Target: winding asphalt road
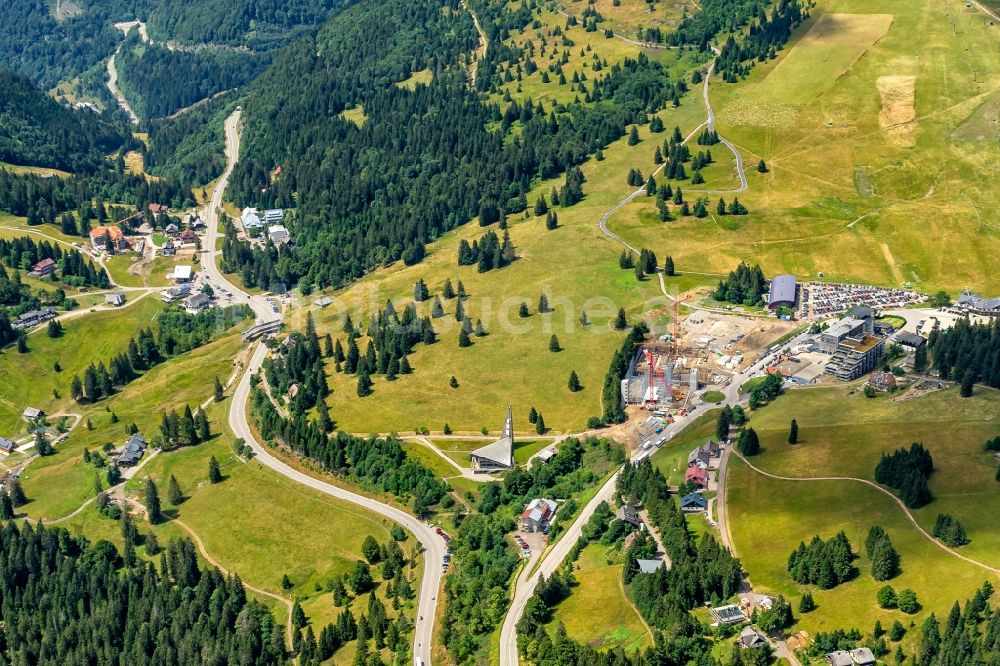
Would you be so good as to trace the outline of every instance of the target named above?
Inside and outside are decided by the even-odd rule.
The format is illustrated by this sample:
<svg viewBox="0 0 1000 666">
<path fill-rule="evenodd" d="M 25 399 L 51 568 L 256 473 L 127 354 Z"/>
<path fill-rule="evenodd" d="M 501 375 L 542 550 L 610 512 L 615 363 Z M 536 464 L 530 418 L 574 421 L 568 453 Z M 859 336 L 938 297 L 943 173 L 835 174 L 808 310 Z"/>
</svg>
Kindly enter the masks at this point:
<svg viewBox="0 0 1000 666">
<path fill-rule="evenodd" d="M 414 535 L 424 549 L 424 570 L 418 600 L 413 651 L 416 663 L 431 665 L 431 648 L 438 595 L 441 587 L 445 549 L 445 542 L 428 526 L 413 516 L 397 508 L 315 478 L 293 468 L 273 455 L 256 438 L 247 418 L 247 408 L 250 395 L 250 375 L 260 369 L 268 349 L 262 344 L 257 345 L 233 393 L 228 419 L 232 431 L 252 448 L 259 463 L 301 484 L 328 495 L 351 503 L 395 521 Z M 222 197 L 239 154 L 239 126 L 242 110 L 238 108 L 225 121 L 225 149 L 227 165 L 214 190 L 211 200 L 203 214 L 207 227 L 201 270 L 214 282 L 226 285 L 233 295 L 233 302 L 248 304 L 254 311 L 259 322 L 273 321 L 276 317 L 265 297 L 248 294 L 227 280 L 216 264 L 216 241 L 219 235 L 219 212 L 222 206 Z"/>
</svg>

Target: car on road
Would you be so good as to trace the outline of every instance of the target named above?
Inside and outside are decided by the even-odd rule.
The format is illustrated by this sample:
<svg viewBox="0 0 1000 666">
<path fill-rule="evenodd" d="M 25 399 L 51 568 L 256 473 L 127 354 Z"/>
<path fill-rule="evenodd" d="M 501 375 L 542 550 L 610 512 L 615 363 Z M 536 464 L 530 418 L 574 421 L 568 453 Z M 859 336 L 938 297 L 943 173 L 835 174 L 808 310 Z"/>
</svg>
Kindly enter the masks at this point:
<svg viewBox="0 0 1000 666">
<path fill-rule="evenodd" d="M 652 440 L 646 440 L 642 445 L 642 449 L 644 450 L 648 450 L 651 448 L 653 443 Z"/>
</svg>

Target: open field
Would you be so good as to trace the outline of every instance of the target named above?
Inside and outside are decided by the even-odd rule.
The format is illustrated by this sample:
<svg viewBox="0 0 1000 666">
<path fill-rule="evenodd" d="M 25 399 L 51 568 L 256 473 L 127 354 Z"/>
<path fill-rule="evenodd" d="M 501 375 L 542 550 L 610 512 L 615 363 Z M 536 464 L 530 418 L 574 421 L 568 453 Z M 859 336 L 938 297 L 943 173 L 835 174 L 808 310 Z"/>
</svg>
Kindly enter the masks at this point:
<svg viewBox="0 0 1000 666">
<path fill-rule="evenodd" d="M 1000 394 L 980 388 L 972 399 L 959 399 L 956 390 L 939 391 L 923 398 L 895 402 L 886 395 L 870 400 L 840 387 L 791 391 L 752 416 L 751 423 L 760 435 L 763 453 L 752 462 L 765 471 L 791 477 L 816 476 L 849 476 L 872 480 L 881 453 L 921 440 L 934 456 L 936 470 L 930 481 L 936 500 L 914 513 L 924 529 L 931 530 L 937 513 L 944 510 L 963 520 L 972 542 L 958 552 L 994 567 L 1000 566 L 1000 536 L 991 517 L 1000 506 L 991 455 L 982 452 L 982 442 L 1000 432 Z M 799 542 L 819 533 L 825 539 L 844 529 L 860 558 L 856 561 L 859 577 L 830 591 L 813 591 L 819 609 L 801 616 L 798 627 L 809 632 L 856 626 L 866 631 L 878 617 L 886 625 L 894 619 L 905 620 L 900 612 L 879 610 L 873 596 L 880 585 L 871 578 L 863 546 L 870 525 L 878 524 L 887 530 L 901 557 L 902 574 L 890 582 L 897 590 L 910 587 L 925 607 L 921 615 L 934 611 L 940 616 L 956 599 L 963 599 L 992 574 L 945 551 L 918 533 L 894 501 L 875 489 L 855 481 L 783 481 L 761 476 L 733 457 L 728 484 L 728 507 L 735 546 L 756 587 L 796 598 L 804 588 L 794 583 L 786 572 L 787 557 Z M 799 445 L 787 445 L 788 424 L 793 417 L 799 422 Z"/>
<path fill-rule="evenodd" d="M 843 475 L 873 480 L 875 467 L 882 453 L 920 441 L 930 450 L 935 462 L 935 472 L 930 479 L 931 490 L 936 499 L 927 506 L 914 512 L 925 529 L 932 530 L 938 512 L 951 513 L 962 520 L 972 542 L 960 549 L 966 555 L 1000 568 L 1000 534 L 988 506 L 1000 511 L 1000 496 L 994 476 L 997 465 L 990 454 L 982 451 L 982 443 L 1000 433 L 1000 393 L 980 387 L 973 398 L 960 399 L 956 389 L 936 392 L 922 398 L 895 402 L 884 396 L 874 399 L 846 395 L 847 389 L 838 387 L 829 389 L 794 391 L 782 397 L 753 417 L 753 425 L 760 435 L 765 454 L 759 458 L 759 466 L 767 471 L 788 476 Z M 799 425 L 800 445 L 790 446 L 786 443 L 788 424 L 795 417 Z"/>
<path fill-rule="evenodd" d="M 727 271 L 741 259 L 759 261 L 768 275 L 786 271 L 805 278 L 823 270 L 829 279 L 895 285 L 906 281 L 927 292 L 942 288 L 954 294 L 966 287 L 988 291 L 1000 259 L 990 250 L 1000 235 L 1000 226 L 989 212 L 997 208 L 996 190 L 987 185 L 1000 168 L 1000 158 L 994 150 L 1000 78 L 1000 56 L 995 46 L 997 28 L 985 25 L 981 15 L 956 3 L 925 0 L 901 4 L 884 0 L 821 0 L 775 61 L 757 64 L 747 81 L 727 85 L 713 78 L 711 93 L 720 132 L 742 149 L 751 188 L 739 197 L 751 212 L 745 218 L 687 219 L 663 225 L 641 215 L 656 212 L 651 202 L 641 200 L 612 220 L 612 228 L 635 244 L 651 246 L 655 238 L 663 237 L 681 270 Z M 752 167 L 763 157 L 771 172 L 759 175 Z"/>
<path fill-rule="evenodd" d="M 391 522 L 381 517 L 296 484 L 258 464 L 241 462 L 231 452 L 231 435 L 224 433 L 210 442 L 157 456 L 127 488 L 130 493 L 142 502 L 142 485 L 147 475 L 157 481 L 162 497 L 171 473 L 178 479 L 186 499 L 175 511 L 177 517 L 198 533 L 208 551 L 228 570 L 236 572 L 248 583 L 280 595 L 298 599 L 314 623 L 314 631 L 335 619 L 342 609 L 335 607 L 326 589 L 327 582 L 344 573 L 359 559 L 361 542 L 370 534 L 382 542 L 388 541 Z M 225 479 L 216 486 L 207 482 L 206 473 L 209 456 L 219 459 Z M 226 402 L 212 409 L 215 422 L 225 417 Z M 292 591 L 284 592 L 280 584 L 285 573 L 293 583 Z M 407 553 L 412 542 L 402 544 Z"/>
<path fill-rule="evenodd" d="M 803 630 L 812 635 L 819 631 L 856 627 L 867 634 L 877 618 L 887 627 L 897 618 L 907 626 L 911 618 L 900 611 L 879 609 L 875 599 L 876 592 L 884 583 L 873 581 L 864 551 L 864 540 L 870 527 L 878 523 L 886 530 L 900 554 L 902 574 L 888 582 L 896 589 L 910 588 L 915 591 L 923 609 L 915 618 L 917 624 L 932 611 L 942 618 L 955 601 L 968 598 L 991 575 L 950 555 L 925 539 L 914 530 L 894 501 L 873 488 L 851 482 L 790 482 L 773 480 L 753 472 L 734 456 L 729 471 L 728 505 L 732 534 L 738 554 L 756 590 L 766 593 L 782 593 L 795 604 L 802 591 L 811 589 L 818 608 L 806 614 L 795 613 L 798 621 L 793 630 Z M 815 533 L 827 540 L 841 530 L 845 531 L 854 551 L 861 556 L 854 562 L 859 571 L 857 578 L 830 590 L 819 590 L 796 584 L 786 571 L 788 555 L 804 540 L 808 542 Z M 911 652 L 915 632 L 909 632 L 904 642 L 904 651 Z"/>
<path fill-rule="evenodd" d="M 664 3 L 649 4 L 638 0 L 622 0 L 617 5 L 611 0 L 596 0 L 592 6 L 605 20 L 598 26 L 602 35 L 604 29 L 611 28 L 617 36 L 643 41 L 637 32 L 641 29 L 658 27 L 666 33 L 685 15 L 696 12 L 697 2 Z M 581 0 L 569 0 L 560 3 L 561 9 L 568 14 L 581 18 L 584 4 Z"/>
<path fill-rule="evenodd" d="M 197 262 L 193 262 L 190 258 L 178 256 L 171 257 L 157 256 L 151 261 L 147 261 L 141 268 L 138 273 L 134 273 L 128 269 L 136 262 L 136 255 L 132 253 L 110 256 L 104 261 L 110 276 L 117 284 L 128 287 L 162 287 L 169 286 L 173 283 L 166 277 L 176 265 L 195 263 L 194 270 L 198 270 Z"/>
<path fill-rule="evenodd" d="M 577 581 L 569 597 L 554 608 L 552 621 L 547 628 L 553 633 L 558 624 L 563 624 L 569 637 L 600 649 L 622 648 L 628 651 L 644 648 L 652 643 L 650 633 L 638 612 L 626 596 L 622 583 L 623 554 L 607 548 L 599 544 L 591 544 L 583 549 L 575 565 L 574 575 Z"/>
<path fill-rule="evenodd" d="M 158 299 L 147 298 L 127 309 L 127 317 L 115 311 L 92 313 L 64 324 L 65 333 L 59 338 L 49 338 L 43 330 L 29 336 L 29 352 L 21 355 L 11 346 L 0 352 L 0 428 L 6 437 L 16 432 L 24 425 L 20 420 L 20 414 L 26 406 L 38 407 L 51 414 L 64 409 L 75 411 L 68 394 L 72 376 L 81 373 L 91 362 L 106 361 L 114 354 L 125 350 L 129 338 L 137 334 L 140 328 L 148 326 L 163 305 Z M 53 365 L 58 361 L 62 372 L 56 372 Z M 61 397 L 57 399 L 53 395 L 53 389 L 58 389 Z"/>
<path fill-rule="evenodd" d="M 97 450 L 108 441 L 118 447 L 126 440 L 125 426 L 134 422 L 149 441 L 158 431 L 162 413 L 190 404 L 193 408 L 211 396 L 212 379 L 217 375 L 224 382 L 231 372 L 233 359 L 238 350 L 235 342 L 238 338 L 233 334 L 156 366 L 112 397 L 92 405 L 74 405 L 66 407 L 81 414 L 83 421 L 57 449 L 55 455 L 35 459 L 22 476 L 25 491 L 33 501 L 23 509 L 30 517 L 52 519 L 68 514 L 93 495 L 93 478 L 98 469 L 82 462 L 83 449 Z M 85 424 L 88 418 L 95 428 L 88 431 Z M 112 423 L 112 413 L 118 417 L 120 423 Z"/>
<path fill-rule="evenodd" d="M 52 168 L 32 166 L 24 166 L 0 162 L 0 168 L 14 174 L 27 174 L 65 178 L 71 177 L 72 173 Z"/>
<path fill-rule="evenodd" d="M 0 237 L 11 239 L 27 235 L 37 242 L 47 239 L 42 236 L 48 236 L 69 243 L 86 241 L 78 236 L 65 235 L 57 225 L 43 224 L 32 226 L 27 225 L 26 218 L 0 212 Z M 27 234 L 22 232 L 27 230 Z"/>
<path fill-rule="evenodd" d="M 377 376 L 372 397 L 357 400 L 354 377 L 331 372 L 329 406 L 339 428 L 356 432 L 407 430 L 424 425 L 438 432 L 446 421 L 456 430 L 476 431 L 484 425 L 494 430 L 503 418 L 502 406 L 512 402 L 516 413 L 522 415 L 535 405 L 554 434 L 581 429 L 587 417 L 600 412 L 600 389 L 612 350 L 619 346 L 623 335 L 608 326 L 620 306 L 633 321 L 665 303 L 655 279 L 637 283 L 632 272 L 617 268 L 620 247 L 600 235 L 596 220 L 630 191 L 624 177 L 634 165 L 650 171 L 653 147 L 663 136 L 650 140 L 647 128 L 639 129 L 646 140 L 631 148 L 622 139 L 606 152 L 606 160 L 585 162 L 585 199 L 572 208 L 558 209 L 560 228 L 547 232 L 542 218 L 510 218 L 510 235 L 520 257 L 512 266 L 482 274 L 473 267 L 457 267 L 455 259 L 460 239 L 475 240 L 485 231 L 473 223 L 447 234 L 429 248 L 430 257 L 413 267 L 397 265 L 373 273 L 354 286 L 335 294 L 335 305 L 314 312 L 320 334 L 329 331 L 342 339 L 342 313 L 347 309 L 355 322 L 392 297 L 399 308 L 411 298 L 413 282 L 422 277 L 433 294 L 439 294 L 444 280 L 462 281 L 469 296 L 463 307 L 473 321 L 481 317 L 488 334 L 466 349 L 457 347 L 458 323 L 449 315 L 433 320 L 440 340 L 432 346 L 419 345 L 409 358 L 414 373 L 390 383 Z M 573 393 L 565 386 L 571 369 L 578 373 L 584 390 Z M 541 292 L 547 292 L 553 313 L 537 314 L 537 301 Z M 689 289 L 692 276 L 667 279 L 668 288 Z M 542 183 L 528 196 L 530 202 L 561 180 Z M 532 316 L 520 320 L 516 310 L 522 300 L 528 303 Z M 550 335 L 557 334 L 562 352 L 548 351 Z M 293 312 L 293 326 L 303 326 L 305 308 Z M 515 417 L 515 429 L 524 433 L 530 426 L 523 417 Z M 585 327 L 579 323 L 581 311 L 586 311 L 590 324 Z M 454 374 L 460 386 L 451 390 L 447 381 Z M 454 312 L 455 300 L 444 302 L 446 312 Z M 429 312 L 430 302 L 424 302 L 418 311 Z"/>
</svg>

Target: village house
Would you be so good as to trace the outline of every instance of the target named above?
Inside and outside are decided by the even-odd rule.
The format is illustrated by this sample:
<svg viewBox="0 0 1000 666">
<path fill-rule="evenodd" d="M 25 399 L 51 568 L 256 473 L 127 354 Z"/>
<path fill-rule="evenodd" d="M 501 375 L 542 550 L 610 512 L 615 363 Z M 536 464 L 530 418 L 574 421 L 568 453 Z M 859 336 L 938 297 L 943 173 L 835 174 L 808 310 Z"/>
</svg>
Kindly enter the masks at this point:
<svg viewBox="0 0 1000 666">
<path fill-rule="evenodd" d="M 556 513 L 557 505 L 555 501 L 549 499 L 537 498 L 531 501 L 522 512 L 520 522 L 522 531 L 529 532 L 547 532 Z"/>
<path fill-rule="evenodd" d="M 872 373 L 868 380 L 868 385 L 877 391 L 884 392 L 894 390 L 897 386 L 897 381 L 895 376 L 891 372 L 877 371 Z"/>
<path fill-rule="evenodd" d="M 659 569 L 664 568 L 665 564 L 664 560 L 660 559 L 637 559 L 636 562 L 639 569 L 640 573 L 649 574 L 656 573 Z"/>
<path fill-rule="evenodd" d="M 115 307 L 120 307 L 126 302 L 126 298 L 124 292 L 118 291 L 106 295 L 105 300 L 106 303 Z"/>
<path fill-rule="evenodd" d="M 34 421 L 44 415 L 44 412 L 40 409 L 32 407 L 26 407 L 22 413 L 22 418 L 28 421 Z"/>
<path fill-rule="evenodd" d="M 110 225 L 106 226 L 99 226 L 90 231 L 90 239 L 92 247 L 96 251 L 107 249 L 109 244 L 113 253 L 128 251 L 130 246 L 123 233 L 117 225 Z"/>
<path fill-rule="evenodd" d="M 637 528 L 641 526 L 642 522 L 635 507 L 627 502 L 617 510 L 615 514 L 618 519 L 622 521 L 630 524 Z"/>
<path fill-rule="evenodd" d="M 709 481 L 707 470 L 697 466 L 693 466 L 688 468 L 685 474 L 685 482 L 690 482 L 700 489 L 707 489 Z"/>
<path fill-rule="evenodd" d="M 147 207 L 150 213 L 154 215 L 165 214 L 169 211 L 169 207 L 167 205 L 158 203 L 150 203 Z"/>
<path fill-rule="evenodd" d="M 30 277 L 37 278 L 43 278 L 53 274 L 56 268 L 56 262 L 51 258 L 45 258 L 31 266 L 31 269 L 28 274 Z"/>
<path fill-rule="evenodd" d="M 182 233 L 181 231 L 179 238 L 182 243 L 194 243 L 198 241 L 198 236 L 196 232 L 190 229 L 185 229 Z"/>
<path fill-rule="evenodd" d="M 116 459 L 116 465 L 124 467 L 131 467 L 138 463 L 144 452 L 148 442 L 139 434 L 133 434 L 126 442 L 121 452 Z"/>
<path fill-rule="evenodd" d="M 201 293 L 190 295 L 184 302 L 185 311 L 191 314 L 196 314 L 208 308 L 210 302 L 210 298 L 207 294 Z"/>
<path fill-rule="evenodd" d="M 762 647 L 767 644 L 766 638 L 751 626 L 746 626 L 739 635 L 738 641 L 741 647 L 745 649 L 754 649 Z"/>
<path fill-rule="evenodd" d="M 689 513 L 693 513 L 705 511 L 707 510 L 707 501 L 703 495 L 696 492 L 688 494 L 681 498 L 680 505 L 682 512 Z"/>
<path fill-rule="evenodd" d="M 179 233 L 179 228 L 177 224 L 171 223 L 165 226 L 164 232 L 169 236 L 175 236 Z"/>
</svg>

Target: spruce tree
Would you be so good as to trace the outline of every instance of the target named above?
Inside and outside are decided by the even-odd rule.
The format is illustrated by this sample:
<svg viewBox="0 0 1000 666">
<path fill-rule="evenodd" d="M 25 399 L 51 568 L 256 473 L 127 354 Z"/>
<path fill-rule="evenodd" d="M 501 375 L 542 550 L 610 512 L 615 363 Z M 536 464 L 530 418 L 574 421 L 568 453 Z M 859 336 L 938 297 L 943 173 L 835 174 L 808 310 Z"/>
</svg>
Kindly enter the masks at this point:
<svg viewBox="0 0 1000 666">
<path fill-rule="evenodd" d="M 549 352 L 557 352 L 561 351 L 561 349 L 557 336 L 553 333 L 550 338 L 549 345 Z"/>
<path fill-rule="evenodd" d="M 627 326 L 627 322 L 625 313 L 624 308 L 619 308 L 619 310 L 614 324 L 614 328 L 618 330 L 624 330 Z"/>
<path fill-rule="evenodd" d="M 537 422 L 538 413 L 533 405 L 529 411 L 528 415 L 528 419 L 529 423 L 534 424 Z"/>
<path fill-rule="evenodd" d="M 675 267 L 674 262 L 672 256 L 668 255 L 666 258 L 664 271 L 667 276 L 675 276 Z"/>
<path fill-rule="evenodd" d="M 16 478 L 11 481 L 9 491 L 11 501 L 14 507 L 18 507 L 22 506 L 28 502 L 28 500 L 24 492 L 19 479 Z"/>
<path fill-rule="evenodd" d="M 223 479 L 220 466 L 214 455 L 209 459 L 208 468 L 208 478 L 211 484 L 216 484 L 222 481 Z"/>
<path fill-rule="evenodd" d="M 573 392 L 577 392 L 581 390 L 581 385 L 577 374 L 575 370 L 571 370 L 568 382 L 568 386 L 569 390 Z"/>
<path fill-rule="evenodd" d="M 471 346 L 472 342 L 468 330 L 467 332 L 464 327 L 459 333 L 458 340 L 458 344 L 460 348 L 465 348 Z"/>
<path fill-rule="evenodd" d="M 798 428 L 797 421 L 793 418 L 790 425 L 790 431 L 788 437 L 788 444 L 796 444 L 798 441 Z"/>
<path fill-rule="evenodd" d="M 527 303 L 522 301 L 519 307 L 518 312 L 519 317 L 524 318 L 528 317 L 530 315 Z"/>
<path fill-rule="evenodd" d="M 7 520 L 12 520 L 15 516 L 13 503 L 6 490 L 0 490 L 0 519 Z"/>
<path fill-rule="evenodd" d="M 458 388 L 459 384 L 458 380 L 455 376 L 451 376 L 449 380 L 449 386 L 453 389 Z"/>
<path fill-rule="evenodd" d="M 213 396 L 214 402 L 221 402 L 224 398 L 224 393 L 223 386 L 216 375 L 214 382 L 214 394 Z"/>
<path fill-rule="evenodd" d="M 147 479 L 145 485 L 145 503 L 149 522 L 154 525 L 160 523 L 163 517 L 157 488 L 152 479 Z"/>
<path fill-rule="evenodd" d="M 640 140 L 638 135 L 637 126 L 633 125 L 628 136 L 628 140 L 627 142 L 629 146 L 633 146 L 638 144 Z"/>
<path fill-rule="evenodd" d="M 168 501 L 173 506 L 179 506 L 183 501 L 183 494 L 177 480 L 173 474 L 170 477 L 168 484 Z"/>
<path fill-rule="evenodd" d="M 536 429 L 536 433 L 540 435 L 545 434 L 546 428 L 543 416 L 541 412 L 539 412 L 535 423 Z"/>
<path fill-rule="evenodd" d="M 768 172 L 768 169 L 764 160 L 765 159 L 760 159 L 756 168 L 759 173 L 763 174 Z"/>
</svg>

